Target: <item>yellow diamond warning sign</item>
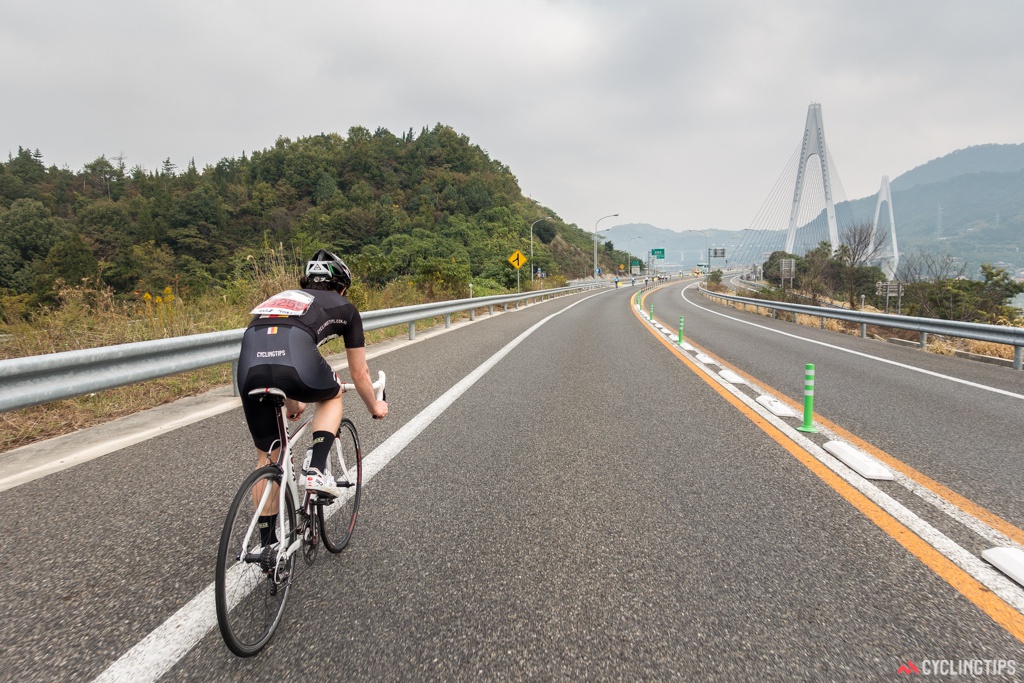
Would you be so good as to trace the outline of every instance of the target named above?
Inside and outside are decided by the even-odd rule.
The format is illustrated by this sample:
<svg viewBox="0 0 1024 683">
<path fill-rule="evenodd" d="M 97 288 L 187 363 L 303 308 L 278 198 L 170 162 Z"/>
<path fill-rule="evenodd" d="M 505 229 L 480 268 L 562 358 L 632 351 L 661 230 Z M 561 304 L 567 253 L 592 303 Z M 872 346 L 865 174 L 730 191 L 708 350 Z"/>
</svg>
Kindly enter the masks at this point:
<svg viewBox="0 0 1024 683">
<path fill-rule="evenodd" d="M 518 250 L 516 250 L 508 259 L 509 263 L 518 270 L 524 265 L 526 264 L 528 260 L 525 255 Z"/>
</svg>

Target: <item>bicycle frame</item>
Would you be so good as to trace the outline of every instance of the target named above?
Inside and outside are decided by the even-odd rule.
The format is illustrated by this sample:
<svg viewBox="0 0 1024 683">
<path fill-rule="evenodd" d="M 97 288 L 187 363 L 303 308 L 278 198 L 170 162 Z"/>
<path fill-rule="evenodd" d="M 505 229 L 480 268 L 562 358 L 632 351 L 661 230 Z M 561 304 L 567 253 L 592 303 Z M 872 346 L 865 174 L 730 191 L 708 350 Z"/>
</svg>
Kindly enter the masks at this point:
<svg viewBox="0 0 1024 683">
<path fill-rule="evenodd" d="M 269 462 L 282 470 L 282 482 L 287 482 L 287 491 L 285 485 L 278 486 L 278 511 L 286 509 L 285 495 L 291 495 L 296 511 L 305 510 L 307 500 L 302 500 L 300 505 L 299 492 L 293 472 L 293 459 L 291 451 L 291 444 L 300 437 L 312 422 L 312 416 L 306 416 L 292 432 L 288 431 L 284 404 L 285 394 L 281 390 L 273 388 L 264 388 L 251 391 L 249 396 L 274 396 L 276 401 L 281 401 L 276 412 L 277 429 L 280 438 L 276 442 L 280 447 L 277 461 L 268 456 Z M 296 539 L 286 548 L 277 553 L 277 566 L 286 561 L 301 547 L 304 539 L 298 534 Z M 379 371 L 377 382 L 371 383 L 378 400 L 383 399 L 386 382 L 386 377 L 384 371 Z M 277 538 L 282 541 L 286 537 L 284 515 L 277 514 Z M 254 515 L 243 541 L 243 548 L 247 546 L 256 527 L 258 516 Z M 256 510 L 264 510 L 272 487 L 266 486 Z M 339 395 L 355 389 L 355 384 L 342 382 Z M 348 479 L 349 473 L 346 469 L 344 474 Z M 274 451 L 272 443 L 270 451 Z"/>
<path fill-rule="evenodd" d="M 302 571 L 296 564 L 295 555 L 300 548 L 305 565 L 315 564 L 321 543 L 332 554 L 340 553 L 348 544 L 355 525 L 362 484 L 361 448 L 355 425 L 343 417 L 330 449 L 325 476 L 330 476 L 334 482 L 328 492 L 304 488 L 294 464 L 295 448 L 304 448 L 315 418 L 312 412 L 296 424 L 288 420 L 285 393 L 280 389 L 264 387 L 247 392 L 247 400 L 269 400 L 278 431 L 262 464 L 250 474 L 233 498 L 222 532 L 217 557 L 215 596 L 218 624 L 228 648 L 241 658 L 255 655 L 265 646 L 278 627 L 292 584 Z M 373 386 L 377 400 L 384 400 L 385 375 L 382 371 Z M 271 509 L 277 518 L 270 529 L 260 527 L 260 518 L 268 519 Z M 341 392 L 354 389 L 354 384 L 341 384 Z M 341 522 L 326 523 L 337 513 Z M 253 600 L 243 605 L 251 594 Z"/>
<path fill-rule="evenodd" d="M 270 451 L 274 451 L 274 443 L 280 447 L 276 461 L 272 456 L 268 456 L 269 462 L 282 470 L 282 485 L 278 487 L 278 511 L 286 509 L 285 495 L 290 495 L 295 503 L 295 509 L 299 509 L 299 492 L 293 475 L 291 445 L 293 441 L 297 440 L 312 422 L 312 416 L 306 416 L 290 434 L 287 427 L 284 403 L 284 393 L 277 389 L 267 388 L 249 393 L 261 392 L 256 395 L 270 395 L 280 398 L 281 404 L 276 412 L 277 427 L 280 438 L 271 445 Z M 293 543 L 278 553 L 277 564 L 289 558 L 302 544 L 303 538 L 297 537 Z M 243 541 L 243 548 L 248 546 L 249 541 L 256 528 L 258 516 L 254 515 L 250 523 Z M 282 540 L 286 537 L 284 515 L 277 514 L 278 539 Z M 267 503 L 273 486 L 266 486 L 256 510 L 264 510 Z"/>
</svg>

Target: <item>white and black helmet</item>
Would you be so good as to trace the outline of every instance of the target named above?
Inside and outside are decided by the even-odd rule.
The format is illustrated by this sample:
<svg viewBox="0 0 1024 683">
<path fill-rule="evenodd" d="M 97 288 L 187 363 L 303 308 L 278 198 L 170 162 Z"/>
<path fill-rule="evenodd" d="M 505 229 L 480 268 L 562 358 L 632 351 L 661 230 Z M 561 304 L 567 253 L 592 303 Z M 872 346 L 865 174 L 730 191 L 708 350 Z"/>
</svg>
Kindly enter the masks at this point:
<svg viewBox="0 0 1024 683">
<path fill-rule="evenodd" d="M 343 261 L 336 255 L 324 249 L 319 249 L 306 264 L 305 277 L 309 283 L 320 282 L 332 284 L 339 290 L 348 289 L 352 282 L 352 273 Z"/>
</svg>

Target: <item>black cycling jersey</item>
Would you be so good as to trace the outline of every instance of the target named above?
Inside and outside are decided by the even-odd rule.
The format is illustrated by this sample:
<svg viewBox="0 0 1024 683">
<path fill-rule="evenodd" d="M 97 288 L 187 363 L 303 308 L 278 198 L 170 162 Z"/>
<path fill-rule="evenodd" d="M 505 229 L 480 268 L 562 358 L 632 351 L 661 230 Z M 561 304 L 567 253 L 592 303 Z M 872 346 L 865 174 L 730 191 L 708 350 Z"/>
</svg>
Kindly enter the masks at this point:
<svg viewBox="0 0 1024 683">
<path fill-rule="evenodd" d="M 329 340 L 341 336 L 346 348 L 358 348 L 366 346 L 360 314 L 354 305 L 345 297 L 336 291 L 304 289 L 281 292 L 255 307 L 252 312 L 256 317 L 250 322 L 249 327 L 266 326 L 297 326 L 309 332 L 318 347 Z"/>
<path fill-rule="evenodd" d="M 277 430 L 273 408 L 269 403 L 250 400 L 247 395 L 251 389 L 270 387 L 282 389 L 289 398 L 306 403 L 324 401 L 336 397 L 341 386 L 336 374 L 316 348 L 339 335 L 348 349 L 365 347 L 365 341 L 361 318 L 355 306 L 336 291 L 302 289 L 282 292 L 268 299 L 252 310 L 254 316 L 243 336 L 237 376 L 247 423 L 257 448 L 266 452 L 277 438 Z"/>
</svg>

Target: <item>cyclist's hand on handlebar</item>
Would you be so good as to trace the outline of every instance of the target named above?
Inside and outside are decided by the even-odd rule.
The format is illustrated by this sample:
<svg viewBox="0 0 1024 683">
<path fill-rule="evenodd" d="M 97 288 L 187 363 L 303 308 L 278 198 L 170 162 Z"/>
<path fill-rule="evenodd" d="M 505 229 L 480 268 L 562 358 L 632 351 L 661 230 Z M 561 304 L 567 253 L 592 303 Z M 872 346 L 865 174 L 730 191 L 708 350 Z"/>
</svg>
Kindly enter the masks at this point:
<svg viewBox="0 0 1024 683">
<path fill-rule="evenodd" d="M 387 415 L 389 411 L 389 407 L 387 401 L 376 401 L 374 406 L 370 411 L 373 419 L 384 419 Z"/>
</svg>

